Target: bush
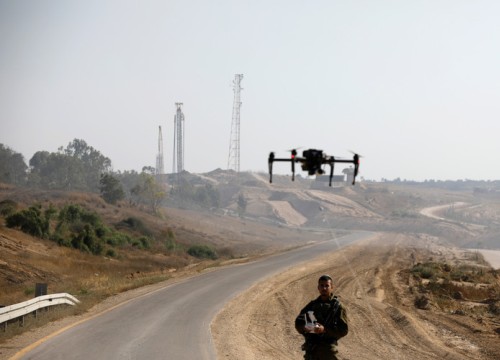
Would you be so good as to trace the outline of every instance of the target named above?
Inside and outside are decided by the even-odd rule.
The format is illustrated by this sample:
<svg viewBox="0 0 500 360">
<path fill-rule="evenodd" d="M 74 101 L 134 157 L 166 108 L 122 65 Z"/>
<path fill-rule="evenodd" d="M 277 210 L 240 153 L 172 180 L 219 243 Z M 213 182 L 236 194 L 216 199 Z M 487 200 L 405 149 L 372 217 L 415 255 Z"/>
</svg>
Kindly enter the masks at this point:
<svg viewBox="0 0 500 360">
<path fill-rule="evenodd" d="M 423 264 L 420 264 L 420 263 L 414 266 L 411 271 L 414 275 L 419 277 L 423 279 L 431 279 L 435 277 L 438 272 L 439 269 L 439 265 L 431 262 Z"/>
<path fill-rule="evenodd" d="M 116 251 L 114 249 L 110 248 L 108 248 L 105 255 L 108 257 L 110 257 L 115 258 L 116 256 Z"/>
<path fill-rule="evenodd" d="M 138 240 L 141 245 L 141 248 L 144 249 L 149 249 L 151 246 L 151 242 L 150 238 L 145 236 L 141 236 Z"/>
<path fill-rule="evenodd" d="M 210 259 L 214 260 L 218 258 L 218 256 L 215 250 L 210 247 L 206 245 L 195 245 L 190 247 L 187 251 L 188 254 L 194 257 L 202 259 Z"/>
<path fill-rule="evenodd" d="M 151 236 L 152 234 L 151 232 L 144 224 L 140 219 L 133 217 L 127 217 L 129 218 L 123 220 L 119 223 L 117 224 L 117 228 L 128 228 L 136 231 L 146 236 Z"/>
<path fill-rule="evenodd" d="M 105 237 L 110 231 L 103 223 L 98 214 L 88 211 L 78 205 L 71 204 L 66 206 L 60 211 L 55 233 L 52 237 L 58 244 L 70 247 L 98 255 L 102 254 L 104 250 L 104 246 L 106 242 Z"/>
<path fill-rule="evenodd" d="M 22 231 L 31 235 L 42 238 L 48 237 L 49 233 L 49 223 L 46 217 L 42 216 L 41 207 L 40 205 L 30 206 L 29 208 L 13 214 L 6 218 L 6 223 L 7 227 L 12 228 L 18 228 Z"/>
<path fill-rule="evenodd" d="M 16 211 L 17 207 L 17 203 L 11 200 L 7 199 L 7 200 L 0 201 L 0 215 L 6 217 L 13 214 Z"/>
<path fill-rule="evenodd" d="M 105 237 L 105 242 L 110 245 L 113 246 L 123 246 L 132 242 L 132 238 L 129 235 L 117 232 L 114 232 L 109 235 Z"/>
<path fill-rule="evenodd" d="M 102 174 L 100 180 L 100 190 L 102 198 L 109 204 L 115 204 L 119 201 L 123 200 L 125 197 L 125 193 L 122 185 L 118 179 L 109 174 Z"/>
<path fill-rule="evenodd" d="M 138 238 L 132 239 L 131 244 L 134 247 L 141 249 L 149 249 L 150 247 L 150 239 L 147 237 L 143 236 Z"/>
</svg>

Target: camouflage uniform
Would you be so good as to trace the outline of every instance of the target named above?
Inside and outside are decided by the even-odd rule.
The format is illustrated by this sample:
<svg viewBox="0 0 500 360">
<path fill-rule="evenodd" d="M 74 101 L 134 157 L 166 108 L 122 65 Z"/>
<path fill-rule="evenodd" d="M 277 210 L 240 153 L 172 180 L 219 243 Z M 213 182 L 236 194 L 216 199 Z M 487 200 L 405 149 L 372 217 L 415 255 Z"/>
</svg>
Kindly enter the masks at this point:
<svg viewBox="0 0 500 360">
<path fill-rule="evenodd" d="M 300 312 L 295 321 L 295 326 L 298 332 L 302 334 L 305 338 L 305 342 L 302 349 L 305 350 L 304 360 L 337 360 L 337 340 L 348 334 L 348 328 L 346 311 L 335 296 L 331 295 L 329 300 L 325 301 L 321 300 L 321 296 L 307 304 Z M 304 315 L 309 311 L 313 311 L 318 323 L 325 327 L 326 332 L 322 334 L 308 333 L 304 330 L 305 322 Z"/>
</svg>

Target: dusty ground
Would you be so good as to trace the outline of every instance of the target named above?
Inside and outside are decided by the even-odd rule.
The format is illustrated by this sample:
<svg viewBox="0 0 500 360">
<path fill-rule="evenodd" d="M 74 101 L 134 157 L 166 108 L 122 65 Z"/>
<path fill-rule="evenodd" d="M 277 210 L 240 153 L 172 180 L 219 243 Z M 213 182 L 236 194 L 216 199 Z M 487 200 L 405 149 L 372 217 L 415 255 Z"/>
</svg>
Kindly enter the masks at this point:
<svg viewBox="0 0 500 360">
<path fill-rule="evenodd" d="M 350 321 L 350 334 L 340 341 L 340 359 L 497 359 L 500 352 L 500 320 L 487 317 L 454 315 L 441 312 L 436 309 L 419 310 L 413 305 L 414 297 L 410 292 L 408 282 L 401 274 L 401 270 L 410 268 L 415 261 L 424 261 L 430 258 L 452 261 L 464 261 L 463 250 L 439 246 L 434 238 L 423 236 L 382 233 L 376 237 L 286 272 L 256 285 L 227 305 L 211 325 L 219 359 L 302 359 L 300 348 L 302 337 L 293 329 L 293 321 L 300 308 L 317 294 L 316 283 L 319 274 L 328 273 L 334 277 L 337 293 L 348 310 Z M 182 210 L 172 210 L 166 219 L 179 236 L 194 228 L 197 232 L 188 232 L 193 243 L 198 239 L 209 237 L 215 245 L 231 245 L 240 254 L 251 255 L 264 249 L 268 252 L 304 244 L 304 236 L 310 240 L 311 232 L 299 229 L 305 220 L 301 214 L 287 203 L 279 200 L 266 202 L 269 196 L 260 194 L 264 199 L 249 197 L 249 207 L 268 207 L 282 222 L 292 226 L 264 226 L 248 220 L 218 215 L 210 216 Z M 126 292 L 109 298 L 83 315 L 68 317 L 27 332 L 0 345 L 0 359 L 8 359 L 19 350 L 71 324 L 97 314 L 166 284 L 162 283 Z M 381 216 L 343 197 L 311 190 L 306 193 L 297 190 L 295 196 L 301 200 L 320 199 L 322 208 L 321 213 L 327 210 L 334 214 L 376 218 Z M 0 267 L 11 261 L 4 256 L 11 252 L 17 265 L 41 252 L 42 243 L 19 256 L 21 249 L 13 246 L 9 239 L 0 237 L 0 247 L 3 255 Z M 396 202 L 392 193 L 371 193 L 366 202 L 371 204 L 387 200 L 385 207 L 399 209 L 391 201 Z M 450 205 L 440 206 L 421 213 L 442 221 L 438 213 Z M 187 268 L 184 273 L 176 273 L 172 281 L 192 275 Z M 468 233 L 481 229 L 477 226 L 467 227 L 460 223 Z M 258 182 L 270 187 L 265 178 Z M 49 268 L 48 276 L 56 272 Z M 319 239 L 324 234 L 315 234 Z M 16 275 L 22 273 L 16 269 Z"/>
<path fill-rule="evenodd" d="M 316 263 L 309 263 L 281 274 L 264 283 L 258 284 L 232 301 L 214 320 L 212 328 L 219 359 L 301 359 L 302 336 L 294 331 L 294 319 L 301 307 L 318 294 L 314 284 L 321 273 L 329 273 L 335 278 L 336 292 L 347 309 L 350 322 L 350 333 L 339 342 L 340 359 L 497 359 L 500 352 L 499 334 L 494 331 L 500 326 L 499 319 L 446 314 L 435 310 L 417 310 L 413 304 L 413 297 L 408 290 L 408 283 L 400 275 L 400 270 L 411 267 L 413 261 L 422 261 L 431 257 L 449 262 L 465 260 L 464 251 L 440 246 L 431 238 L 389 234 L 381 234 L 372 239 L 318 259 Z"/>
</svg>

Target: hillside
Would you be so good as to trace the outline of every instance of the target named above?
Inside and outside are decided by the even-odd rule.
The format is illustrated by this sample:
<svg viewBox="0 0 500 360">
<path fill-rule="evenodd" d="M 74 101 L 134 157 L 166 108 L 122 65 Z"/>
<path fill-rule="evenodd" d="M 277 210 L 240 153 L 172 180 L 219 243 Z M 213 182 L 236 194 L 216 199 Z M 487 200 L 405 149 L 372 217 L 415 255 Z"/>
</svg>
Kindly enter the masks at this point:
<svg viewBox="0 0 500 360">
<path fill-rule="evenodd" d="M 424 238 L 436 239 L 442 246 L 499 249 L 498 236 L 500 232 L 499 203 L 493 194 L 474 191 L 468 188 L 458 190 L 419 184 L 361 183 L 355 186 L 329 187 L 301 177 L 292 182 L 288 176 L 275 176 L 273 184 L 269 184 L 267 175 L 257 173 L 235 173 L 231 171 L 216 170 L 205 174 L 182 173 L 182 180 L 193 189 L 206 188 L 218 194 L 218 206 L 207 208 L 201 203 L 168 197 L 159 214 L 152 214 L 143 206 L 128 201 L 114 205 L 107 204 L 97 194 L 26 189 L 4 185 L 0 186 L 0 203 L 7 200 L 15 203 L 18 211 L 38 203 L 43 208 L 53 207 L 62 208 L 69 204 L 76 204 L 100 217 L 107 227 L 128 236 L 132 241 L 113 247 L 112 256 L 91 254 L 67 247 L 59 246 L 52 240 L 30 236 L 17 229 L 7 228 L 4 224 L 5 217 L 0 218 L 0 304 L 6 305 L 32 298 L 35 283 L 48 283 L 49 292 L 70 292 L 83 302 L 78 308 L 66 310 L 62 315 L 84 312 L 107 297 L 147 284 L 189 275 L 209 267 L 232 263 L 330 238 L 334 235 L 360 229 L 393 234 L 405 234 L 413 241 Z M 215 259 L 201 258 L 189 254 L 188 248 L 199 245 L 206 246 L 218 255 Z M 422 209 L 435 206 L 438 219 L 422 214 Z M 134 239 L 145 236 L 149 239 L 148 248 L 138 246 Z M 180 185 L 173 176 L 164 179 L 170 189 Z M 22 329 L 12 326 L 6 336 L 11 336 Z"/>
<path fill-rule="evenodd" d="M 265 223 L 261 224 L 234 216 L 224 216 L 221 209 L 217 212 L 170 208 L 163 208 L 160 214 L 154 215 L 146 211 L 142 207 L 123 202 L 116 206 L 105 203 L 97 194 L 56 191 L 50 191 L 16 188 L 4 185 L 0 187 L 0 202 L 8 200 L 15 203 L 18 211 L 38 203 L 43 209 L 52 206 L 59 209 L 69 204 L 77 204 L 88 211 L 97 213 L 107 226 L 130 237 L 147 235 L 152 241 L 149 249 L 142 249 L 130 243 L 113 248 L 114 256 L 97 256 L 81 251 L 57 245 L 54 241 L 31 236 L 17 229 L 7 228 L 1 217 L 0 232 L 0 303 L 5 305 L 32 298 L 35 283 L 47 283 L 50 292 L 69 292 L 77 295 L 101 298 L 148 282 L 171 277 L 178 271 L 193 266 L 205 267 L 214 262 L 232 261 L 303 244 L 308 241 L 324 238 L 322 233 L 304 233 L 300 230 Z M 207 245 L 218 253 L 218 260 L 198 259 L 185 252 L 191 245 Z"/>
</svg>

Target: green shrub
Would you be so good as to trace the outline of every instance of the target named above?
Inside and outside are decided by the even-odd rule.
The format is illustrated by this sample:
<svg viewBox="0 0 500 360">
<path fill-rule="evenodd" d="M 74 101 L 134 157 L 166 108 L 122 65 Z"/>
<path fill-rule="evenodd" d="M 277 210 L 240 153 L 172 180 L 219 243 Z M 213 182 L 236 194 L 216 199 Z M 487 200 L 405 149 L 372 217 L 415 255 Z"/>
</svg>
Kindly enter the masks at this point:
<svg viewBox="0 0 500 360">
<path fill-rule="evenodd" d="M 116 251 L 112 248 L 108 248 L 106 251 L 105 255 L 108 257 L 110 257 L 115 258 L 116 256 Z"/>
<path fill-rule="evenodd" d="M 206 245 L 194 245 L 188 248 L 187 252 L 188 254 L 194 257 L 202 259 L 210 259 L 214 260 L 218 258 L 218 256 L 215 250 L 210 247 Z"/>
<path fill-rule="evenodd" d="M 17 203 L 12 200 L 6 199 L 7 200 L 0 201 L 0 215 L 6 217 L 13 214 L 16 211 L 17 207 Z"/>
<path fill-rule="evenodd" d="M 420 264 L 420 263 L 414 266 L 411 271 L 414 275 L 419 277 L 423 279 L 431 279 L 435 277 L 439 270 L 439 265 L 435 263 L 429 262 L 430 263 Z"/>
<path fill-rule="evenodd" d="M 106 236 L 105 238 L 105 242 L 110 245 L 113 246 L 124 246 L 128 244 L 132 243 L 132 238 L 128 235 L 123 233 L 117 232 L 112 232 L 112 233 Z"/>
<path fill-rule="evenodd" d="M 129 218 L 123 220 L 119 223 L 117 224 L 117 228 L 121 228 L 125 227 L 138 232 L 146 236 L 151 236 L 152 234 L 151 232 L 144 224 L 140 219 L 133 217 L 127 217 Z"/>
<path fill-rule="evenodd" d="M 70 247 L 94 254 L 99 255 L 103 253 L 104 249 L 106 235 L 111 231 L 103 224 L 101 219 L 98 214 L 87 210 L 78 205 L 71 204 L 64 207 L 59 213 L 58 222 L 55 233 L 52 237 L 58 244 Z"/>
<path fill-rule="evenodd" d="M 145 236 L 140 236 L 138 240 L 141 245 L 141 248 L 144 249 L 149 249 L 151 246 L 151 242 L 150 238 Z"/>
<path fill-rule="evenodd" d="M 31 235 L 42 238 L 48 237 L 49 233 L 49 223 L 47 218 L 42 215 L 41 206 L 39 205 L 34 205 L 26 209 L 11 215 L 6 218 L 6 223 L 7 227 L 12 228 L 18 228 L 22 231 Z"/>
<path fill-rule="evenodd" d="M 141 237 L 132 239 L 131 241 L 131 245 L 134 247 L 141 249 L 149 249 L 150 247 L 150 239 L 144 236 Z"/>
</svg>

